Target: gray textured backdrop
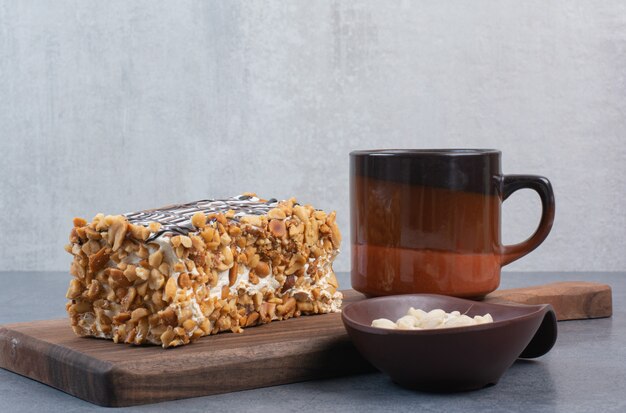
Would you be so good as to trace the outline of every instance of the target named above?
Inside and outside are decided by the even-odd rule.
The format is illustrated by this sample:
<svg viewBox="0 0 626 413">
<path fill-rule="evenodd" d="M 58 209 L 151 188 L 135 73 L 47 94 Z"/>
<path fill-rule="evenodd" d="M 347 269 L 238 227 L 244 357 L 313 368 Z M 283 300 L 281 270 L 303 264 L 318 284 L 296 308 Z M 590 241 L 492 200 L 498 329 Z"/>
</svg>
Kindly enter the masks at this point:
<svg viewBox="0 0 626 413">
<path fill-rule="evenodd" d="M 236 1 L 0 1 L 0 136 L 3 156 L 0 165 L 0 264 L 7 270 L 64 270 L 70 259 L 63 249 L 74 215 L 90 218 L 97 212 L 118 213 L 176 202 L 255 191 L 266 197 L 297 197 L 324 209 L 336 209 L 344 235 L 348 238 L 348 151 L 376 147 L 494 147 L 503 150 L 504 173 L 540 173 L 552 179 L 558 203 L 554 232 L 538 250 L 508 268 L 519 270 L 624 270 L 626 262 L 626 151 L 623 137 L 626 130 L 626 3 L 619 1 L 405 1 L 393 2 L 353 1 L 242 2 Z M 539 216 L 538 198 L 527 190 L 504 203 L 504 240 L 521 241 L 533 231 Z M 349 245 L 346 241 L 336 269 L 349 270 Z"/>
</svg>

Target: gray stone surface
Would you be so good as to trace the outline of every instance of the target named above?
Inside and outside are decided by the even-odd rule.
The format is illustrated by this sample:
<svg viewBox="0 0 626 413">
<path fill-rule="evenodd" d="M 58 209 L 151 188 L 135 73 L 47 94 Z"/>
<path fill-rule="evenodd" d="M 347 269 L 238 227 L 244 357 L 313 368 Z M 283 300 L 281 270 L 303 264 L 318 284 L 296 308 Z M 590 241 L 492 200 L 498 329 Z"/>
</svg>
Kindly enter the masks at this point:
<svg viewBox="0 0 626 413">
<path fill-rule="evenodd" d="M 626 266 L 625 248 L 626 205 L 626 94 L 626 2 L 576 0 L 376 1 L 320 1 L 90 0 L 0 0 L 0 215 L 0 226 L 8 236 L 0 237 L 0 262 L 5 270 L 67 270 L 70 258 L 62 249 L 74 215 L 90 218 L 98 212 L 119 213 L 173 203 L 253 191 L 268 197 L 298 196 L 302 201 L 338 211 L 338 223 L 348 238 L 348 151 L 356 149 L 383 147 L 493 147 L 503 149 L 504 173 L 531 173 L 549 176 L 556 190 L 557 210 L 554 231 L 541 248 L 508 267 L 512 270 L 623 270 Z M 532 232 L 540 214 L 536 198 L 530 191 L 513 196 L 505 205 L 503 234 L 506 242 L 520 241 Z M 336 269 L 349 271 L 349 254 L 340 255 Z"/>
<path fill-rule="evenodd" d="M 183 411 L 252 411 L 355 412 L 378 411 L 466 412 L 626 412 L 626 400 L 624 393 L 626 382 L 626 272 L 616 273 L 503 273 L 502 287 L 509 288 L 563 280 L 584 280 L 608 283 L 613 287 L 614 314 L 612 318 L 604 319 L 560 322 L 558 342 L 549 354 L 532 361 L 518 361 L 510 368 L 497 385 L 477 391 L 457 394 L 428 394 L 405 390 L 395 385 L 385 376 L 378 373 L 294 384 L 122 409 L 119 411 L 143 411 L 160 412 Z M 26 273 L 6 273 L 0 273 L 0 324 L 65 316 L 63 295 L 69 279 L 68 274 L 59 272 Z M 84 412 L 106 410 L 34 381 L 0 369 L 0 411 Z M 347 272 L 339 275 L 339 282 L 345 286 L 350 285 Z"/>
</svg>

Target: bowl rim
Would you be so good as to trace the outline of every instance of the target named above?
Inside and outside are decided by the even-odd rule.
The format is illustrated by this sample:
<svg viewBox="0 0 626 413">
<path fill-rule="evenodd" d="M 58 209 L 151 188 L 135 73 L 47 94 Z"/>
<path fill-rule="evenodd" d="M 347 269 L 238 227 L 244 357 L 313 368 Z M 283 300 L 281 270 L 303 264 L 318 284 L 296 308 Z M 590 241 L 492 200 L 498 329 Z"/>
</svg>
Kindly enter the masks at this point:
<svg viewBox="0 0 626 413">
<path fill-rule="evenodd" d="M 507 326 L 513 323 L 536 317 L 538 313 L 545 313 L 551 308 L 550 304 L 535 304 L 531 305 L 519 304 L 510 304 L 488 303 L 461 298 L 448 296 L 437 294 L 399 294 L 372 298 L 369 298 L 348 304 L 342 309 L 341 316 L 342 320 L 353 328 L 366 333 L 381 335 L 393 335 L 424 336 L 448 334 L 456 334 L 466 332 L 479 331 L 492 329 Z M 464 326 L 434 329 L 412 330 L 387 329 L 378 327 L 374 327 L 357 321 L 345 314 L 346 310 L 359 304 L 364 305 L 376 301 L 393 300 L 401 297 L 403 298 L 412 297 L 441 298 L 449 300 L 466 303 L 474 303 L 484 305 L 491 307 L 510 308 L 522 308 L 531 310 L 526 314 L 488 323 L 470 326 Z"/>
</svg>

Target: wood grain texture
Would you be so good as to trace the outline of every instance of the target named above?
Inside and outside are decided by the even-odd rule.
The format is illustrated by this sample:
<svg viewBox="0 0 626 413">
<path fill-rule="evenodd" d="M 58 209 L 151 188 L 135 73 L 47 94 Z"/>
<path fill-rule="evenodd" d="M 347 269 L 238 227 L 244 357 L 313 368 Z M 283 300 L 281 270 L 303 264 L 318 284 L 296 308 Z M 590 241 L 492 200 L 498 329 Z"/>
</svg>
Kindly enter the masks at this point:
<svg viewBox="0 0 626 413">
<path fill-rule="evenodd" d="M 124 406 L 201 396 L 371 371 L 372 367 L 360 357 L 348 338 L 339 314 L 335 313 L 287 320 L 247 329 L 241 334 L 222 334 L 205 337 L 190 345 L 166 350 L 155 346 L 133 346 L 92 338 L 81 338 L 74 335 L 66 319 L 13 324 L 0 327 L 0 367 L 36 380 L 93 403 L 104 406 Z M 364 297 L 353 291 L 345 291 L 347 303 Z"/>
<path fill-rule="evenodd" d="M 489 302 L 502 303 L 537 304 L 551 304 L 556 312 L 558 321 L 564 320 L 583 319 L 608 317 L 612 316 L 612 292 L 609 285 L 590 282 L 572 281 L 570 282 L 560 282 L 538 286 L 494 291 L 486 296 L 484 300 Z"/>
</svg>

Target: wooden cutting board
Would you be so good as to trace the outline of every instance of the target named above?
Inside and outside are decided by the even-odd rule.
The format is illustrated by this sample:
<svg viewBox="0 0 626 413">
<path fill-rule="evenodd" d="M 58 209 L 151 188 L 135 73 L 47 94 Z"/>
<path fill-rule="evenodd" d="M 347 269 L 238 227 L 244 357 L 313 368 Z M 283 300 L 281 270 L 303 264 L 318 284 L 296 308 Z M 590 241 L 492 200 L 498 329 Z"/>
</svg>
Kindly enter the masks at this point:
<svg viewBox="0 0 626 413">
<path fill-rule="evenodd" d="M 575 281 L 566 281 L 537 286 L 502 290 L 497 290 L 487 295 L 484 300 L 488 302 L 501 303 L 538 304 L 551 304 L 555 311 L 559 321 L 567 320 L 610 317 L 612 313 L 612 292 L 609 285 L 591 282 Z"/>
<path fill-rule="evenodd" d="M 0 326 L 0 367 L 4 368 L 54 387 L 72 395 L 102 406 L 126 406 L 208 395 L 330 377 L 361 373 L 374 370 L 357 352 L 351 343 L 338 313 L 282 321 L 247 329 L 241 334 L 223 334 L 205 337 L 190 345 L 166 350 L 155 346 L 136 347 L 92 338 L 81 338 L 74 335 L 67 319 L 29 322 Z M 610 288 L 601 284 L 575 284 L 496 291 L 485 298 L 492 302 L 551 303 L 562 316 L 584 318 L 610 315 Z M 363 299 L 362 295 L 352 290 L 344 291 L 346 304 Z"/>
<path fill-rule="evenodd" d="M 77 337 L 70 328 L 68 319 L 29 322 L 0 326 L 0 367 L 36 380 L 93 403 L 104 406 L 126 406 L 222 393 L 323 378 L 361 373 L 374 370 L 355 350 L 346 333 L 339 313 L 297 318 L 246 329 L 242 334 L 227 333 L 202 338 L 190 345 L 165 350 L 156 346 L 132 346 L 99 339 Z M 352 290 L 344 292 L 346 303 L 362 299 L 362 295 Z"/>
</svg>

